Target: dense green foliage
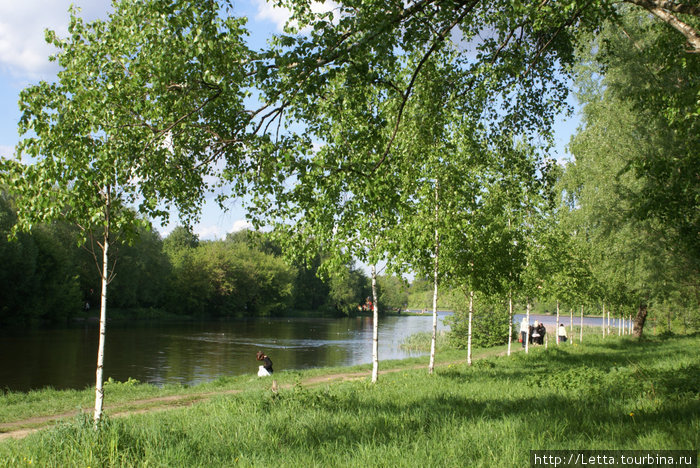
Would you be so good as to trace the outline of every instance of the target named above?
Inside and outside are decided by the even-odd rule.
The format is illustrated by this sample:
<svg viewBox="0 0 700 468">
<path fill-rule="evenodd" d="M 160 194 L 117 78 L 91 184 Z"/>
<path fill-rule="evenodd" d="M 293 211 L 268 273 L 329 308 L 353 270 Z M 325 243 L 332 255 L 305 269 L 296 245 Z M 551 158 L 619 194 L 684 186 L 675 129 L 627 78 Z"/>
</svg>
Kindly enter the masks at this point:
<svg viewBox="0 0 700 468">
<path fill-rule="evenodd" d="M 489 347 L 507 343 L 509 323 L 508 313 L 508 303 L 501 298 L 476 295 L 474 302 L 474 307 L 472 321 L 472 345 L 478 347 Z M 454 314 L 446 319 L 450 326 L 448 337 L 452 345 L 461 349 L 466 349 L 467 345 L 469 329 L 468 327 L 469 299 L 464 294 L 456 297 Z"/>
<path fill-rule="evenodd" d="M 675 319 L 691 330 L 697 324 L 700 277 L 698 186 L 700 61 L 696 53 L 699 10 L 686 2 L 661 2 L 657 0 L 532 2 L 341 2 L 333 12 L 316 12 L 307 0 L 283 1 L 293 14 L 292 23 L 261 52 L 248 49 L 244 19 L 231 16 L 230 2 L 139 2 L 123 0 L 107 21 L 84 22 L 73 9 L 67 39 L 48 33 L 61 69 L 55 82 L 29 86 L 21 95 L 20 142 L 16 162 L 2 161 L 2 175 L 15 197 L 16 216 L 3 208 L 1 229 L 25 229 L 14 244 L 0 244 L 7 268 L 1 319 L 18 323 L 68 319 L 77 302 L 96 305 L 99 294 L 88 265 L 96 260 L 72 248 L 71 229 L 48 222 L 61 217 L 78 224 L 83 239 L 103 236 L 98 245 L 104 252 L 117 234 L 139 240 L 119 245 L 109 304 L 119 308 L 161 308 L 182 316 L 209 317 L 280 314 L 292 309 L 349 315 L 369 298 L 385 310 L 409 307 L 430 308 L 430 285 L 420 283 L 409 289 L 395 276 L 379 277 L 374 292 L 352 262 L 386 263 L 388 273 L 409 271 L 440 283 L 440 306 L 452 306 L 447 287 L 523 303 L 537 300 L 612 309 L 617 316 L 635 313 L 637 334 L 641 336 L 647 314 L 662 316 L 671 330 Z M 176 230 L 163 242 L 145 228 L 151 218 L 168 218 L 168 202 L 187 218 L 196 217 L 203 195 L 217 179 L 231 183 L 220 197 L 245 195 L 252 222 L 277 224 L 274 236 L 201 243 L 187 230 Z M 575 159 L 562 169 L 551 159 L 552 125 L 571 91 L 572 78 L 583 109 L 583 125 L 569 147 Z M 244 109 L 253 93 L 264 101 L 257 110 Z M 501 323 L 502 317 L 494 315 L 473 324 Z M 19 304 L 17 295 L 40 290 Z M 496 339 L 496 329 L 479 333 Z"/>
<path fill-rule="evenodd" d="M 278 373 L 279 392 L 270 392 L 264 379 L 235 380 L 206 385 L 202 390 L 223 392 L 192 407 L 107 419 L 98 432 L 81 417 L 17 441 L 0 443 L 0 459 L 5 466 L 232 466 L 481 466 L 496 467 L 527 466 L 531 449 L 559 449 L 696 450 L 700 432 L 699 337 L 653 339 L 642 343 L 631 339 L 604 340 L 591 338 L 586 345 L 533 349 L 532 353 L 478 360 L 470 367 L 463 362 L 437 366 L 434 376 L 421 369 L 406 368 L 386 374 L 380 383 L 371 386 L 364 380 L 313 386 L 306 384 L 307 373 Z M 113 390 L 121 395 L 138 391 L 139 385 L 117 384 Z M 246 392 L 223 394 L 225 390 L 246 388 Z"/>
<path fill-rule="evenodd" d="M 24 325 L 36 321 L 59 322 L 64 321 L 80 309 L 82 304 L 79 289 L 76 250 L 70 241 L 70 229 L 64 225 L 56 224 L 37 227 L 32 235 L 21 233 L 14 242 L 9 242 L 7 236 L 15 221 L 15 214 L 4 193 L 0 193 L 0 273 L 0 323 L 12 323 Z"/>
<path fill-rule="evenodd" d="M 116 317 L 133 319 L 175 316 L 182 318 L 199 318 L 276 315 L 298 313 L 338 316 L 356 314 L 369 295 L 368 278 L 362 271 L 352 266 L 341 268 L 324 281 L 317 275 L 319 263 L 290 265 L 283 259 L 280 248 L 269 235 L 247 231 L 239 231 L 220 241 L 202 241 L 184 227 L 177 227 L 163 240 L 151 230 L 141 228 L 135 241 L 130 244 L 114 244 L 114 276 L 110 285 L 109 307 L 115 309 Z M 78 246 L 78 231 L 65 223 L 35 226 L 30 233 L 20 233 L 14 242 L 7 241 L 7 237 L 13 224 L 14 212 L 9 200 L 4 197 L 0 200 L 0 273 L 2 280 L 0 284 L 0 323 L 19 325 L 43 323 L 65 323 L 72 319 L 92 316 L 99 301 L 99 273 L 93 255 L 86 249 Z M 395 277 L 379 276 L 379 285 L 382 303 L 388 308 L 404 308 L 407 301 L 407 284 Z"/>
<path fill-rule="evenodd" d="M 582 301 L 612 309 L 614 316 L 635 314 L 635 329 L 640 336 L 647 316 L 665 319 L 671 329 L 674 311 L 686 327 L 697 320 L 700 269 L 698 245 L 700 226 L 700 115 L 697 111 L 697 96 L 700 91 L 700 61 L 696 56 L 674 54 L 683 41 L 672 31 L 661 27 L 648 16 L 624 9 L 619 24 L 609 24 L 581 51 L 576 81 L 579 99 L 583 105 L 583 126 L 571 141 L 570 149 L 575 158 L 567 165 L 560 182 L 563 203 L 559 212 L 558 227 L 566 238 L 563 245 L 568 255 L 580 265 L 570 278 L 578 283 L 578 295 Z"/>
</svg>

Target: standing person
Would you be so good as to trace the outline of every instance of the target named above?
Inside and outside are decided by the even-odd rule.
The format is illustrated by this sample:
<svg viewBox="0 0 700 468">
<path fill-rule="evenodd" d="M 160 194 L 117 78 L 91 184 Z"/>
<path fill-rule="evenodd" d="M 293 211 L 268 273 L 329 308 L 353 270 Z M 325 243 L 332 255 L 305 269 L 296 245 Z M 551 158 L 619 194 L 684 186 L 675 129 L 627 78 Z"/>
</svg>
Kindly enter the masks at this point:
<svg viewBox="0 0 700 468">
<path fill-rule="evenodd" d="M 542 322 L 540 322 L 538 326 L 537 325 L 535 334 L 536 333 L 539 335 L 538 340 L 538 344 L 543 345 L 546 333 L 546 328 Z"/>
<path fill-rule="evenodd" d="M 521 320 L 520 330 L 522 347 L 525 348 L 528 339 L 529 329 L 529 324 L 526 317 L 523 317 L 522 322 Z"/>
<path fill-rule="evenodd" d="M 531 329 L 531 344 L 539 344 L 540 333 L 539 332 L 539 322 L 535 319 L 534 325 Z"/>
<path fill-rule="evenodd" d="M 272 362 L 270 358 L 261 351 L 258 351 L 256 355 L 256 359 L 263 362 L 263 364 L 260 368 L 258 375 L 272 375 L 273 371 Z M 267 373 L 261 373 L 263 368 Z"/>
<path fill-rule="evenodd" d="M 560 323 L 559 327 L 558 328 L 558 337 L 560 342 L 566 342 L 567 340 L 567 334 L 566 329 L 563 323 Z"/>
</svg>

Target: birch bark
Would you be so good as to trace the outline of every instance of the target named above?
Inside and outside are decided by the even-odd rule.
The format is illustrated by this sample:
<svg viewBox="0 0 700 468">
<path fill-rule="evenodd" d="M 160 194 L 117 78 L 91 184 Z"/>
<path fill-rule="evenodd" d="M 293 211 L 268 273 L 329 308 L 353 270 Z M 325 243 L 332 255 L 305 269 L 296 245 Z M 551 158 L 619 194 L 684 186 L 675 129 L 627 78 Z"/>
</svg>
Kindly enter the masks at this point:
<svg viewBox="0 0 700 468">
<path fill-rule="evenodd" d="M 560 313 L 559 302 L 557 299 L 556 306 L 556 323 L 555 327 L 556 343 L 557 347 L 559 344 L 559 336 L 558 329 L 559 331 Z"/>
<path fill-rule="evenodd" d="M 530 311 L 531 307 L 529 297 L 527 301 L 526 312 L 526 319 L 528 326 L 528 330 L 526 335 L 525 350 L 526 353 L 529 353 L 529 346 L 530 330 L 529 326 L 530 322 Z"/>
<path fill-rule="evenodd" d="M 372 361 L 373 365 L 372 372 L 372 383 L 376 383 L 378 379 L 378 312 L 377 293 L 376 270 L 376 265 L 371 265 L 371 281 L 373 300 L 373 328 L 372 351 Z"/>
<path fill-rule="evenodd" d="M 570 334 L 569 332 L 570 340 L 569 340 L 572 345 L 573 345 L 574 340 L 573 325 L 573 308 L 570 308 Z"/>
<path fill-rule="evenodd" d="M 435 243 L 434 260 L 434 280 L 433 303 L 432 302 L 433 312 L 432 335 L 429 368 L 429 374 L 432 374 L 434 370 L 435 356 L 437 333 L 437 312 L 438 292 L 439 270 L 439 240 L 440 242 L 438 225 L 439 217 L 439 198 L 438 185 L 436 182 L 435 193 L 435 226 L 434 239 Z"/>
<path fill-rule="evenodd" d="M 606 336 L 606 332 L 605 313 L 606 313 L 605 309 L 605 305 L 603 302 L 603 307 L 602 326 L 602 330 L 603 338 L 607 337 Z M 607 323 L 608 330 L 609 332 L 609 314 L 608 316 L 608 325 Z"/>
<path fill-rule="evenodd" d="M 106 332 L 107 294 L 107 288 L 109 280 L 109 262 L 110 230 L 111 192 L 110 187 L 106 187 L 104 191 L 105 203 L 105 222 L 103 234 L 102 247 L 101 290 L 101 299 L 99 329 L 98 350 L 97 354 L 95 396 L 95 403 L 93 419 L 96 426 L 102 416 L 104 396 L 104 389 L 103 385 L 104 379 L 103 373 Z"/>
<path fill-rule="evenodd" d="M 509 323 L 508 342 L 507 355 L 510 356 L 511 354 L 512 335 L 513 327 L 513 315 L 512 298 L 512 294 L 513 293 L 509 292 Z"/>
<path fill-rule="evenodd" d="M 470 291 L 469 309 L 468 328 L 468 354 L 467 359 L 468 365 L 472 365 L 472 328 L 473 306 L 473 302 L 474 292 Z"/>
</svg>

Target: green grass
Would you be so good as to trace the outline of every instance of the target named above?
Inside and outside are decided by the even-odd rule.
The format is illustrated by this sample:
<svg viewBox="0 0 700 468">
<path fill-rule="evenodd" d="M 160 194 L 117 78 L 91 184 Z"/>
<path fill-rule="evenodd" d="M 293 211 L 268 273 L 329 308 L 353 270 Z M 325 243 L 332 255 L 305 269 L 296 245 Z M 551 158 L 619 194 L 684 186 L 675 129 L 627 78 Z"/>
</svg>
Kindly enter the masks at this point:
<svg viewBox="0 0 700 468">
<path fill-rule="evenodd" d="M 419 332 L 408 337 L 400 344 L 400 348 L 405 350 L 424 351 L 429 352 L 431 348 L 432 336 L 432 332 Z M 448 337 L 446 331 L 439 331 L 436 335 L 436 353 L 446 350 L 448 347 Z"/>
<path fill-rule="evenodd" d="M 530 449 L 683 449 L 697 450 L 700 445 L 700 335 L 686 337 L 654 338 L 639 342 L 631 339 L 584 337 L 584 345 L 536 347 L 529 352 L 480 360 L 470 367 L 462 363 L 440 366 L 432 376 L 406 362 L 402 371 L 383 374 L 375 385 L 363 380 L 308 387 L 297 382 L 336 371 L 323 370 L 275 375 L 281 381 L 296 385 L 271 393 L 268 379 L 234 378 L 193 388 L 200 391 L 241 386 L 245 392 L 217 396 L 188 408 L 107 419 L 97 432 L 86 415 L 18 440 L 0 443 L 0 465 L 11 466 L 353 466 L 491 466 L 495 467 L 528 466 Z"/>
</svg>

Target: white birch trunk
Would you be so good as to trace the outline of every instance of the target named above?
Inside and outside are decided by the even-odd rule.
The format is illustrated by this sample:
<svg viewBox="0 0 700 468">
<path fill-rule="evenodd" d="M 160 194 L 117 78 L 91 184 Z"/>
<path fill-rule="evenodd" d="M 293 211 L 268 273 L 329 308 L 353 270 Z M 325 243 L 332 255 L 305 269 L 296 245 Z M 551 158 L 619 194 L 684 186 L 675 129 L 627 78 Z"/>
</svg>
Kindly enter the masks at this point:
<svg viewBox="0 0 700 468">
<path fill-rule="evenodd" d="M 437 258 L 436 258 L 435 265 L 434 291 L 433 294 L 433 313 L 432 334 L 430 356 L 429 369 L 429 373 L 432 374 L 434 370 L 437 333 L 438 316 L 437 313 L 438 287 Z"/>
<path fill-rule="evenodd" d="M 101 305 L 100 310 L 99 335 L 96 375 L 96 389 L 95 396 L 94 419 L 95 423 L 99 422 L 102 416 L 103 402 L 104 398 L 103 377 L 104 351 L 105 347 L 106 327 L 107 288 L 108 278 L 108 254 L 109 242 L 108 235 L 105 235 L 103 242 L 103 257 L 101 277 Z"/>
<path fill-rule="evenodd" d="M 512 294 L 513 293 L 509 292 L 509 325 L 508 340 L 507 355 L 510 356 L 511 354 L 512 332 L 513 330 L 513 317 L 512 298 Z"/>
<path fill-rule="evenodd" d="M 559 336 L 558 329 L 559 331 L 560 313 L 559 302 L 557 299 L 556 304 L 556 323 L 555 327 L 556 343 L 557 347 L 559 344 Z"/>
<path fill-rule="evenodd" d="M 584 307 L 582 304 L 581 308 L 580 321 L 580 343 L 582 343 L 583 329 L 583 315 Z"/>
<path fill-rule="evenodd" d="M 624 325 L 624 319 L 622 314 L 618 320 L 618 335 L 621 336 L 623 335 Z"/>
<path fill-rule="evenodd" d="M 530 302 L 528 297 L 527 301 L 526 312 L 526 319 L 528 326 L 526 336 L 525 346 L 525 350 L 526 354 L 529 353 L 529 345 L 530 331 L 529 327 L 530 321 Z"/>
<path fill-rule="evenodd" d="M 607 313 L 607 335 L 609 335 L 611 334 L 610 327 L 611 327 L 610 320 L 610 311 L 608 308 Z"/>
<path fill-rule="evenodd" d="M 474 292 L 470 291 L 469 309 L 468 328 L 468 354 L 467 359 L 468 365 L 472 365 L 472 328 L 473 306 L 473 300 Z"/>
<path fill-rule="evenodd" d="M 628 325 L 628 334 L 631 335 L 632 335 L 633 329 L 632 315 L 629 316 Z"/>
<path fill-rule="evenodd" d="M 574 341 L 573 324 L 573 308 L 570 308 L 570 331 L 569 336 L 570 338 L 569 341 L 572 346 Z"/>
<path fill-rule="evenodd" d="M 429 368 L 429 374 L 432 374 L 434 370 L 437 333 L 437 325 L 438 321 L 437 314 L 438 292 L 439 270 L 439 232 L 438 228 L 439 214 L 439 208 L 438 199 L 439 201 L 438 186 L 436 182 L 435 193 L 435 230 L 434 275 L 433 308 L 433 316 L 432 333 L 430 357 Z"/>
<path fill-rule="evenodd" d="M 371 265 L 371 281 L 373 300 L 373 332 L 372 355 L 373 366 L 372 373 L 372 383 L 376 383 L 378 379 L 378 311 L 377 296 L 376 273 L 376 265 Z"/>
<path fill-rule="evenodd" d="M 603 338 L 607 337 L 606 336 L 606 332 L 605 315 L 606 311 L 605 310 L 605 305 L 603 302 L 603 307 L 602 326 L 602 330 Z M 608 318 L 608 323 L 607 325 L 608 329 L 608 333 L 609 331 L 609 315 Z"/>
</svg>

